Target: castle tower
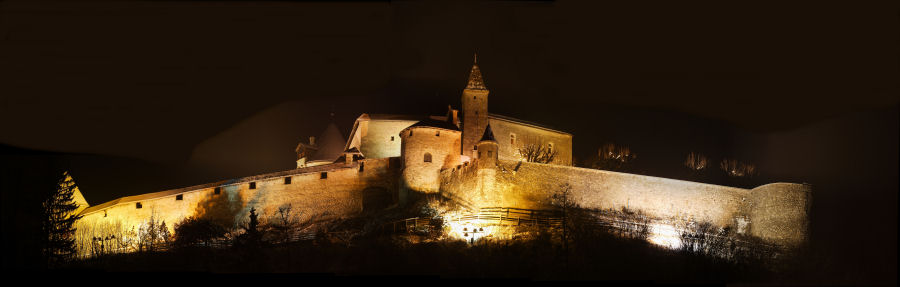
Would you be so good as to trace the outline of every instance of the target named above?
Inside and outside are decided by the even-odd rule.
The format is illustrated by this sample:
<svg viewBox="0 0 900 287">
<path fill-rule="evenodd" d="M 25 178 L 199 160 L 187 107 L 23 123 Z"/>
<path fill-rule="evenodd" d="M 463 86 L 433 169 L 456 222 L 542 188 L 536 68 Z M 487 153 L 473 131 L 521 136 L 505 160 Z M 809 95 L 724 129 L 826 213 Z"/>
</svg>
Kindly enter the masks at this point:
<svg viewBox="0 0 900 287">
<path fill-rule="evenodd" d="M 486 87 L 479 67 L 477 63 L 477 53 L 471 69 L 467 85 L 462 94 L 462 139 L 461 154 L 471 158 L 475 158 L 477 146 L 476 146 L 484 132 L 485 128 L 488 123 L 488 97 L 489 91 Z"/>
<path fill-rule="evenodd" d="M 491 167 L 496 166 L 498 158 L 499 144 L 495 139 L 492 131 L 489 124 L 485 129 L 484 133 L 477 145 L 477 156 L 479 168 Z"/>
<path fill-rule="evenodd" d="M 460 156 L 458 152 L 460 149 L 461 133 L 457 127 L 449 122 L 428 119 L 419 122 L 405 129 L 400 132 L 401 144 L 401 160 L 402 164 L 400 190 L 399 198 L 401 203 L 405 203 L 410 195 L 414 193 L 435 193 L 439 191 L 440 185 L 440 170 L 460 165 Z"/>
</svg>

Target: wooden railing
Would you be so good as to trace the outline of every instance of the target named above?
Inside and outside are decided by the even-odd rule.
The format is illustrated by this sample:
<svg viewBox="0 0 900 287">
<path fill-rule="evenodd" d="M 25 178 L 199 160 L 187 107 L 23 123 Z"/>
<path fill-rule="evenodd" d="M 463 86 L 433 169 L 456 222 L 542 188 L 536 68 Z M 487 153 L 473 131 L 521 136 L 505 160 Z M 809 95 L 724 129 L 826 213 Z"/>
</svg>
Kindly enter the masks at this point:
<svg viewBox="0 0 900 287">
<path fill-rule="evenodd" d="M 386 231 L 399 232 L 407 232 L 424 228 L 432 229 L 437 228 L 444 222 L 474 222 L 481 226 L 520 226 L 524 225 L 545 226 L 561 226 L 563 222 L 561 215 L 557 212 L 545 210 L 540 210 L 513 208 L 492 207 L 482 208 L 477 212 L 466 213 L 456 216 L 452 216 L 433 218 L 425 218 L 417 217 L 394 221 L 383 225 L 382 229 Z"/>
</svg>

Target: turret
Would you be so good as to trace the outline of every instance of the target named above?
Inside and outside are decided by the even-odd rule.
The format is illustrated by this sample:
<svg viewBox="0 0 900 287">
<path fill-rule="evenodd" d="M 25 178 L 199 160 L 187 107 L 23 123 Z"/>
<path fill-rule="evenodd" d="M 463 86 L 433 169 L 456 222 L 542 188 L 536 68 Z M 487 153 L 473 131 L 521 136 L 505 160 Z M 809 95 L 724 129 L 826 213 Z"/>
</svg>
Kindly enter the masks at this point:
<svg viewBox="0 0 900 287">
<path fill-rule="evenodd" d="M 479 141 L 477 145 L 477 156 L 479 168 L 483 168 L 496 166 L 498 159 L 499 144 L 495 139 L 490 125 L 487 125 L 483 135 Z"/>
<path fill-rule="evenodd" d="M 488 122 L 488 97 L 489 91 L 485 85 L 480 69 L 477 63 L 477 53 L 471 69 L 467 85 L 462 94 L 462 138 L 461 154 L 473 159 L 476 154 L 477 144 Z"/>
<path fill-rule="evenodd" d="M 440 171 L 445 168 L 449 168 L 460 164 L 460 156 L 458 152 L 460 148 L 461 133 L 456 126 L 448 122 L 429 119 L 424 120 L 404 129 L 400 132 L 401 144 L 401 159 L 402 163 L 400 200 L 402 204 L 412 192 L 425 193 L 434 193 L 439 191 L 440 183 Z"/>
</svg>

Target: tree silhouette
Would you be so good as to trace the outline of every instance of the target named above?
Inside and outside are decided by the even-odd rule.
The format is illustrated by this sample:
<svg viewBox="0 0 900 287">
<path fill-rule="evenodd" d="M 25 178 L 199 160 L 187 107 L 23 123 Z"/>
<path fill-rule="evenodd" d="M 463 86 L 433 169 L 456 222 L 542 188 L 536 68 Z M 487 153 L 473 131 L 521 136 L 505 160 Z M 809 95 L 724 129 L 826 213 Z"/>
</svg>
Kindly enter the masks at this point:
<svg viewBox="0 0 900 287">
<path fill-rule="evenodd" d="M 75 193 L 76 185 L 68 172 L 64 172 L 56 190 L 50 194 L 45 199 L 42 204 L 43 210 L 42 222 L 43 244 L 42 253 L 47 263 L 47 267 L 53 267 L 70 260 L 73 259 L 76 253 L 75 236 L 75 222 L 82 217 L 74 212 L 78 209 L 78 205 L 75 201 Z"/>
<path fill-rule="evenodd" d="M 529 162 L 544 163 L 549 163 L 553 161 L 558 153 L 558 151 L 553 149 L 548 146 L 528 144 L 521 147 L 518 150 L 519 153 L 525 161 Z"/>
</svg>

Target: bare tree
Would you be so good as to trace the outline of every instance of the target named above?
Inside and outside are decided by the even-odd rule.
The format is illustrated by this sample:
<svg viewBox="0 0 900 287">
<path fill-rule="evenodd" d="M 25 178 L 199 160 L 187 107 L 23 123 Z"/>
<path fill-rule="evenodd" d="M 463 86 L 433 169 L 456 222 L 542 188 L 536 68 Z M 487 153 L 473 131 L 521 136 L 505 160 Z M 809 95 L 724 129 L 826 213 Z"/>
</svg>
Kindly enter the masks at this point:
<svg viewBox="0 0 900 287">
<path fill-rule="evenodd" d="M 529 144 L 519 147 L 518 151 L 521 156 L 524 160 L 528 162 L 545 163 L 549 163 L 553 161 L 558 154 L 558 150 L 553 149 L 548 146 Z"/>
<path fill-rule="evenodd" d="M 601 146 L 598 150 L 598 160 L 591 165 L 592 168 L 603 169 L 617 171 L 622 171 L 627 169 L 633 161 L 637 158 L 636 154 L 631 152 L 630 148 L 626 146 L 618 146 L 612 143 L 608 143 Z"/>
<path fill-rule="evenodd" d="M 720 169 L 726 172 L 729 177 L 742 178 L 748 178 L 756 175 L 757 171 L 755 165 L 747 163 L 732 159 L 723 159 L 720 163 Z"/>
<path fill-rule="evenodd" d="M 683 165 L 688 168 L 692 173 L 697 174 L 701 173 L 707 169 L 708 165 L 708 160 L 706 156 L 700 153 L 692 152 L 688 154 L 686 159 Z"/>
</svg>

